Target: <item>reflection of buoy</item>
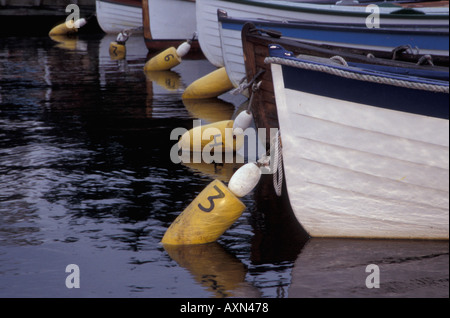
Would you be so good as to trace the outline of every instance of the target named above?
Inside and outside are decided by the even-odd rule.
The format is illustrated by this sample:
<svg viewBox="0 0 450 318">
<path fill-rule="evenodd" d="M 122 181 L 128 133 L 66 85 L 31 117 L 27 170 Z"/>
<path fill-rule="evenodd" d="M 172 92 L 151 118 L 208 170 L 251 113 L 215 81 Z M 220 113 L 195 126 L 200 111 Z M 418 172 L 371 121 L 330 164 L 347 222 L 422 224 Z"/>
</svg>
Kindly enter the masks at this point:
<svg viewBox="0 0 450 318">
<path fill-rule="evenodd" d="M 76 37 L 69 37 L 66 35 L 50 35 L 50 37 L 53 41 L 58 42 L 58 47 L 70 50 L 76 50 L 78 41 Z"/>
<path fill-rule="evenodd" d="M 189 149 L 195 152 L 199 152 L 204 151 L 205 147 L 216 150 L 220 149 L 224 152 L 231 152 L 241 148 L 244 142 L 244 136 L 239 136 L 235 138 L 232 131 L 233 124 L 233 120 L 225 120 L 205 125 L 197 126 L 188 131 L 183 134 L 178 143 L 178 147 L 184 149 Z"/>
<path fill-rule="evenodd" d="M 86 19 L 82 18 L 74 22 L 73 20 L 69 20 L 66 22 L 60 24 L 52 28 L 49 33 L 50 36 L 55 35 L 63 35 L 72 34 L 78 32 L 78 29 L 83 26 L 87 23 Z"/>
<path fill-rule="evenodd" d="M 207 176 L 213 179 L 217 179 L 223 182 L 229 182 L 231 178 L 238 169 L 244 165 L 244 157 L 238 154 L 234 154 L 230 161 L 227 161 L 224 154 L 222 158 L 221 163 L 208 163 L 203 160 L 199 162 L 194 162 L 190 153 L 186 154 L 183 154 L 180 156 L 182 164 L 188 167 L 194 171 Z"/>
<path fill-rule="evenodd" d="M 86 42 L 77 39 L 79 38 L 75 36 L 65 35 L 53 35 L 49 37 L 54 41 L 58 43 L 56 47 L 67 50 L 76 51 L 87 51 L 87 46 Z"/>
<path fill-rule="evenodd" d="M 216 97 L 230 90 L 234 87 L 229 79 L 224 66 L 195 81 L 189 85 L 185 91 L 182 96 L 183 99 L 194 99 L 211 98 Z"/>
<path fill-rule="evenodd" d="M 243 197 L 250 193 L 254 189 L 258 183 L 260 179 L 261 175 L 261 171 L 259 167 L 254 163 L 247 163 L 241 167 L 234 173 L 229 182 L 228 187 L 237 197 Z"/>
<path fill-rule="evenodd" d="M 171 259 L 178 263 L 179 266 L 189 271 L 193 276 L 196 281 L 217 297 L 249 297 L 260 298 L 261 294 L 258 289 L 246 281 L 247 267 L 236 257 L 227 251 L 220 244 L 215 242 L 214 243 L 195 245 L 164 245 L 164 249 L 169 255 Z"/>
<path fill-rule="evenodd" d="M 174 67 L 180 64 L 182 60 L 182 57 L 186 55 L 189 51 L 191 46 L 190 41 L 186 41 L 181 44 L 178 48 L 172 47 L 167 49 L 150 59 L 144 66 L 144 71 L 160 71 L 169 70 Z"/>
<path fill-rule="evenodd" d="M 241 215 L 245 209 L 245 205 L 219 180 L 215 180 L 206 187 L 176 219 L 167 230 L 161 242 L 164 244 L 174 245 L 193 244 L 202 244 L 216 241 Z"/>
<path fill-rule="evenodd" d="M 178 90 L 183 88 L 183 87 L 180 75 L 178 73 L 171 71 L 147 71 L 145 72 L 146 78 L 147 80 L 153 82 L 157 84 L 161 87 L 169 91 L 178 91 Z"/>
<path fill-rule="evenodd" d="M 213 98 L 209 99 L 186 99 L 182 101 L 185 107 L 193 117 L 198 118 L 204 120 L 209 123 L 217 122 L 225 120 L 228 120 L 232 117 L 235 110 L 235 106 L 233 104 L 217 98 Z"/>
</svg>

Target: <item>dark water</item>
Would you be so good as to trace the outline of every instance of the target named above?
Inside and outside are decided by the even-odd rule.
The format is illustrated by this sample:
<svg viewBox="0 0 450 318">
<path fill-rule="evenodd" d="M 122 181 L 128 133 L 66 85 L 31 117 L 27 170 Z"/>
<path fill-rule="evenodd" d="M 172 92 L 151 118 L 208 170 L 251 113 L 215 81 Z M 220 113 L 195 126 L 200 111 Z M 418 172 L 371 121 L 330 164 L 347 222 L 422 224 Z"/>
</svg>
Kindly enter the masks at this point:
<svg viewBox="0 0 450 318">
<path fill-rule="evenodd" d="M 175 298 L 252 297 L 275 298 L 298 297 L 448 297 L 448 242 L 336 240 L 308 240 L 292 215 L 286 200 L 273 195 L 271 177 L 264 177 L 258 187 L 243 200 L 247 207 L 242 216 L 216 243 L 166 249 L 159 243 L 167 228 L 205 186 L 215 178 L 227 181 L 239 165 L 184 165 L 172 163 L 169 155 L 174 142 L 168 137 L 175 127 L 192 128 L 193 119 L 201 118 L 204 122 L 229 119 L 245 100 L 229 95 L 202 104 L 183 103 L 181 95 L 186 85 L 215 69 L 205 60 L 186 60 L 170 72 L 146 74 L 142 70 L 148 54 L 140 37 L 129 39 L 127 60 L 115 61 L 109 57 L 108 46 L 114 36 L 80 36 L 79 40 L 60 43 L 46 37 L 0 37 L 0 297 L 128 297 Z M 367 288 L 368 264 L 380 266 L 380 288 Z M 67 288 L 66 281 L 70 273 L 65 267 L 75 263 L 79 270 L 79 288 Z"/>
</svg>

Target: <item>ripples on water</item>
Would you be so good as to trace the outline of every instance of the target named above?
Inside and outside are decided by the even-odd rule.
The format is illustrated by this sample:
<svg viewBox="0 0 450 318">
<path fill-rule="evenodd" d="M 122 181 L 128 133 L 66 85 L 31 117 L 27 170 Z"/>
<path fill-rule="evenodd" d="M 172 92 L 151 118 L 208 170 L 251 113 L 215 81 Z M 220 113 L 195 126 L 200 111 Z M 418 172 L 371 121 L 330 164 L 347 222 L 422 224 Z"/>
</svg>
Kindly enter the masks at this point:
<svg viewBox="0 0 450 318">
<path fill-rule="evenodd" d="M 174 143 L 169 137 L 174 127 L 192 128 L 192 119 L 200 118 L 211 121 L 231 118 L 243 100 L 229 97 L 214 101 L 215 105 L 185 104 L 181 99 L 182 90 L 194 80 L 212 71 L 213 67 L 206 60 L 186 60 L 171 72 L 145 75 L 142 69 L 148 55 L 142 38 L 131 38 L 127 44 L 128 52 L 126 61 L 112 61 L 108 53 L 108 45 L 114 38 L 106 36 L 86 36 L 59 44 L 47 37 L 0 37 L 0 297 L 242 297 L 411 296 L 448 297 L 448 242 L 405 242 L 400 247 L 395 243 L 342 240 L 310 240 L 304 247 L 305 237 L 284 200 L 272 196 L 270 177 L 264 179 L 256 191 L 243 200 L 247 207 L 243 215 L 216 243 L 186 248 L 180 247 L 165 250 L 159 243 L 165 231 L 177 216 L 215 176 L 226 180 L 239 166 L 179 165 L 170 162 L 170 150 Z M 369 261 L 394 265 L 395 270 L 411 271 L 401 281 L 391 280 L 389 290 L 370 290 L 365 287 L 365 267 Z M 79 265 L 81 274 L 80 289 L 65 288 L 66 266 L 73 263 Z M 336 282 L 336 275 L 349 279 Z M 425 263 L 419 274 L 410 268 L 419 268 Z M 377 253 L 366 255 L 369 248 Z M 395 252 L 387 248 L 391 243 Z"/>
</svg>

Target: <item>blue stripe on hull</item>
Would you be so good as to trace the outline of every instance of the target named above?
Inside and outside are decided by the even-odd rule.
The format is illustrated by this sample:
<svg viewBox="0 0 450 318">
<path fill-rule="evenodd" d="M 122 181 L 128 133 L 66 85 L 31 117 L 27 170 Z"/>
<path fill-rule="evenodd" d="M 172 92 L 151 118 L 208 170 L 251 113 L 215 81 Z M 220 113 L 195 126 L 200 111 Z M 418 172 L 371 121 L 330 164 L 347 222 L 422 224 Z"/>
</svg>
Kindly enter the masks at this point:
<svg viewBox="0 0 450 318">
<path fill-rule="evenodd" d="M 346 78 L 317 71 L 301 69 L 283 65 L 283 77 L 286 88 L 336 99 L 399 111 L 421 115 L 445 119 L 449 119 L 449 95 L 444 93 L 438 93 L 369 82 Z"/>
<path fill-rule="evenodd" d="M 306 40 L 349 44 L 358 45 L 388 47 L 397 47 L 401 45 L 409 45 L 425 50 L 449 50 L 449 36 L 448 32 L 432 32 L 428 30 L 422 33 L 419 29 L 406 31 L 398 29 L 380 28 L 374 28 L 370 29 L 363 26 L 358 28 L 354 27 L 317 25 L 302 23 L 293 24 L 292 26 L 275 23 L 260 23 L 256 21 L 251 21 L 259 28 L 269 28 L 281 32 L 284 37 L 289 37 Z M 222 22 L 222 27 L 226 29 L 235 30 L 241 30 L 244 24 L 236 23 Z"/>
</svg>

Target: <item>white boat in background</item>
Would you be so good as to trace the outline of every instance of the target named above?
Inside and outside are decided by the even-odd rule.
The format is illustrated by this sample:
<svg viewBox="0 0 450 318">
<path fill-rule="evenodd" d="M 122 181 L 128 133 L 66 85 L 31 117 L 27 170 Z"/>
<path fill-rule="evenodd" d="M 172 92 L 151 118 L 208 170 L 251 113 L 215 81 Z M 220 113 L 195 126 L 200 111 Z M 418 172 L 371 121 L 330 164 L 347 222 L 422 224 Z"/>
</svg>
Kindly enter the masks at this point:
<svg viewBox="0 0 450 318">
<path fill-rule="evenodd" d="M 142 11 L 142 0 L 96 0 L 96 14 L 98 22 L 102 30 L 106 33 L 110 33 L 117 34 L 124 30 L 132 30 L 133 33 L 142 33 L 142 28 L 143 24 L 142 19 L 143 18 Z"/>
<path fill-rule="evenodd" d="M 305 56 L 298 58 L 278 45 L 274 45 L 265 61 L 271 68 L 281 140 L 285 180 L 291 205 L 298 220 L 311 237 L 334 237 L 416 239 L 449 239 L 449 90 L 448 81 L 443 81 L 376 71 L 372 69 L 348 66 L 327 59 Z"/>
<path fill-rule="evenodd" d="M 336 5 L 282 0 L 278 1 L 262 0 L 197 0 L 197 6 L 196 11 L 198 36 L 201 49 L 208 60 L 217 67 L 223 67 L 224 65 L 218 27 L 217 9 L 223 9 L 231 16 L 235 18 L 253 18 L 277 21 L 297 20 L 314 22 L 345 23 L 366 25 L 366 20 L 373 13 L 364 5 Z M 405 10 L 403 6 L 391 4 L 385 7 L 380 1 L 379 11 L 380 23 L 394 25 L 449 25 L 449 12 L 448 3 L 437 7 L 433 6 L 428 7 L 412 8 Z"/>
<path fill-rule="evenodd" d="M 187 40 L 192 39 L 197 30 L 196 13 L 196 4 L 195 0 L 142 0 L 144 35 L 146 45 L 149 50 L 159 50 L 178 45 Z M 198 41 L 194 41 L 191 50 L 195 50 L 195 47 L 198 47 Z"/>
</svg>

